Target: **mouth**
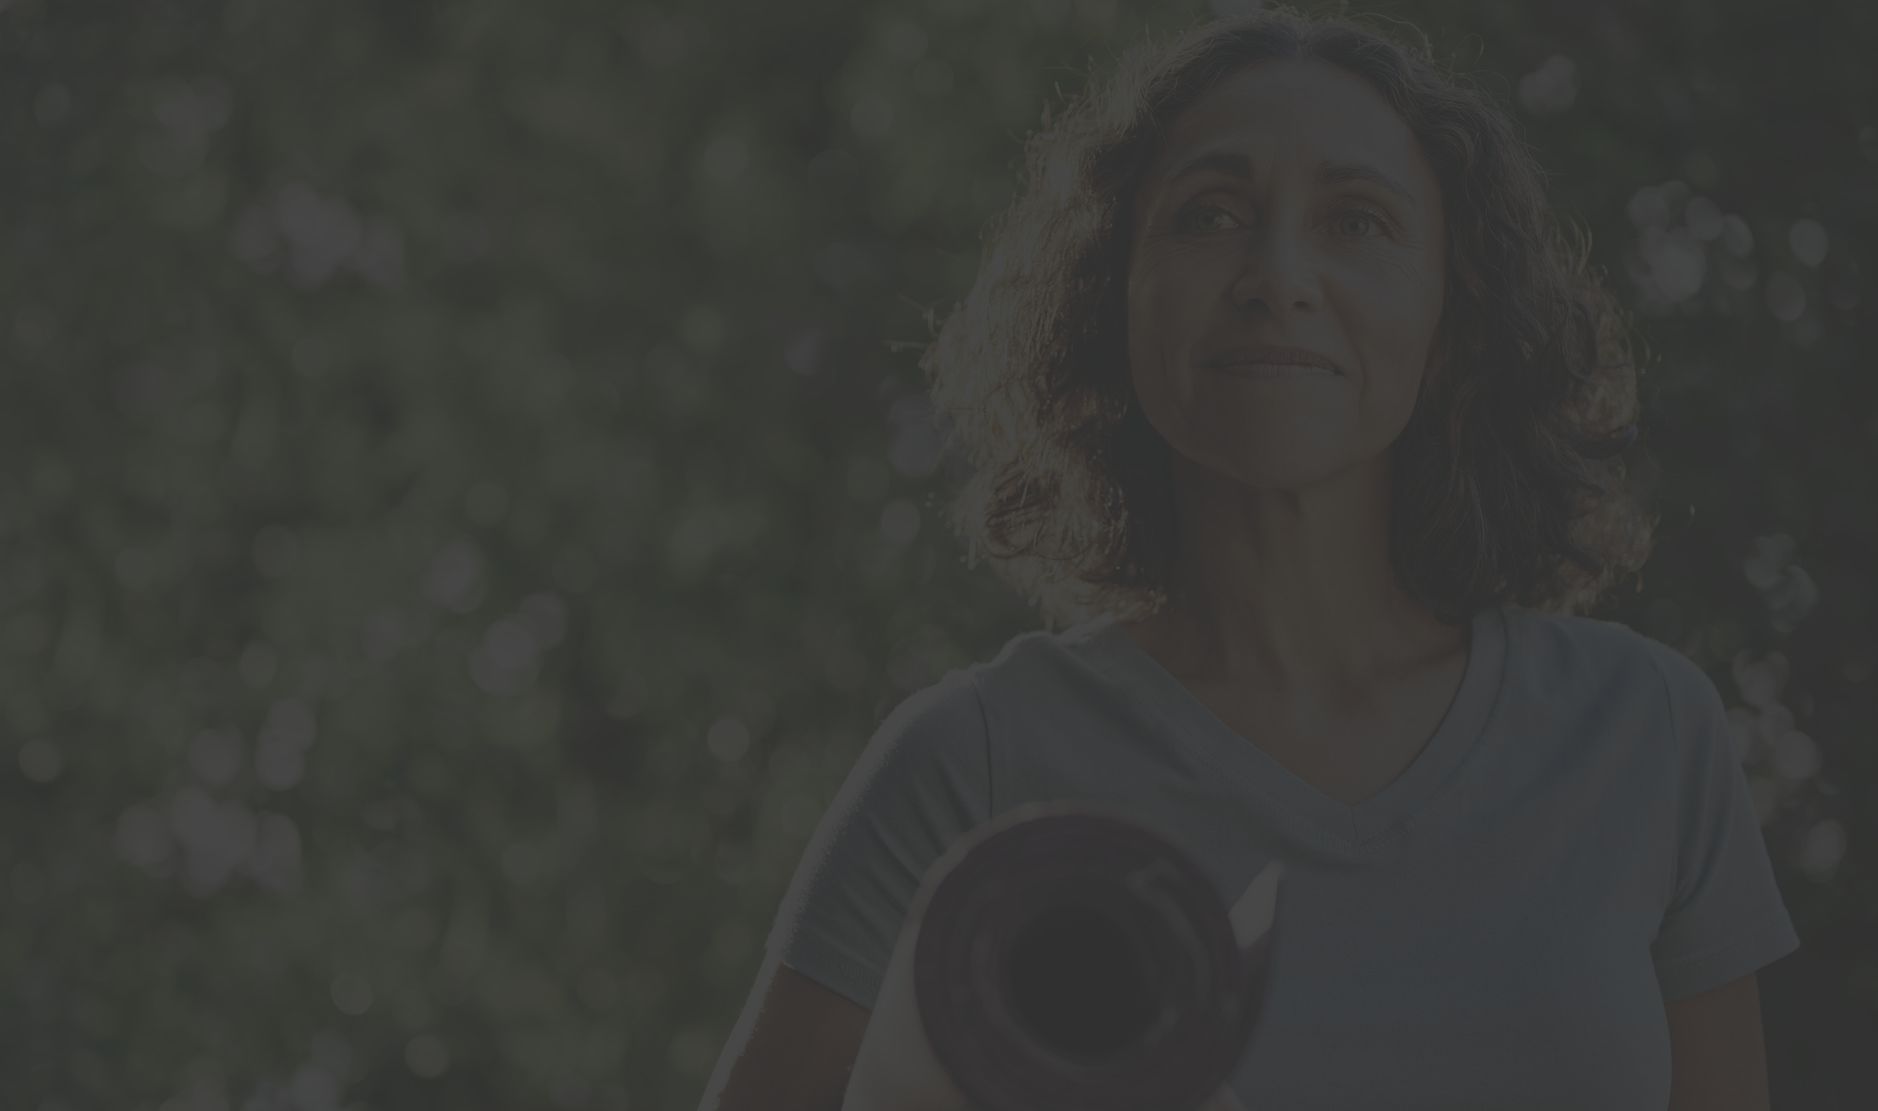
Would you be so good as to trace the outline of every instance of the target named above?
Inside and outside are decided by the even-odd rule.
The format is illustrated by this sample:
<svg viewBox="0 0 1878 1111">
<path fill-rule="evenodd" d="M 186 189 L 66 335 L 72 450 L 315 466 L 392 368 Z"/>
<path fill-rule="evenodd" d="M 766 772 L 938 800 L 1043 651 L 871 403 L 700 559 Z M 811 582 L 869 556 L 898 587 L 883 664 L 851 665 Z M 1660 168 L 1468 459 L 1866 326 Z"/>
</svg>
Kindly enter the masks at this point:
<svg viewBox="0 0 1878 1111">
<path fill-rule="evenodd" d="M 1320 366 L 1294 363 L 1246 362 L 1232 362 L 1216 365 L 1214 369 L 1229 376 L 1254 380 L 1330 379 L 1342 377 L 1338 371 Z"/>
<path fill-rule="evenodd" d="M 1218 351 L 1204 362 L 1210 368 L 1237 373 L 1251 372 L 1260 376 L 1284 375 L 1307 371 L 1327 373 L 1336 376 L 1342 373 L 1339 367 L 1327 357 L 1317 351 L 1301 347 L 1266 344 L 1252 344 L 1235 346 Z"/>
</svg>

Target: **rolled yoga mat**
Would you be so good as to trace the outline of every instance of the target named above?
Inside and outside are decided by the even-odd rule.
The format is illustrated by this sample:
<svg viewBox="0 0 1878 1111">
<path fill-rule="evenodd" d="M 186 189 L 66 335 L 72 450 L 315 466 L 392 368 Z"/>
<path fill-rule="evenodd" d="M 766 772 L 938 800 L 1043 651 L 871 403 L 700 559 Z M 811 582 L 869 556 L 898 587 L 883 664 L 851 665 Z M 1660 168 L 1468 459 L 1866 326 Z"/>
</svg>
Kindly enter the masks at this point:
<svg viewBox="0 0 1878 1111">
<path fill-rule="evenodd" d="M 1248 1047 L 1262 998 L 1276 932 L 1266 927 L 1242 947 L 1227 908 L 1197 865 L 1169 840 L 1101 805 L 1071 802 L 1030 804 L 971 832 L 935 867 L 912 955 L 912 988 L 932 1058 L 978 1111 L 1192 1111 L 1223 1086 Z"/>
</svg>

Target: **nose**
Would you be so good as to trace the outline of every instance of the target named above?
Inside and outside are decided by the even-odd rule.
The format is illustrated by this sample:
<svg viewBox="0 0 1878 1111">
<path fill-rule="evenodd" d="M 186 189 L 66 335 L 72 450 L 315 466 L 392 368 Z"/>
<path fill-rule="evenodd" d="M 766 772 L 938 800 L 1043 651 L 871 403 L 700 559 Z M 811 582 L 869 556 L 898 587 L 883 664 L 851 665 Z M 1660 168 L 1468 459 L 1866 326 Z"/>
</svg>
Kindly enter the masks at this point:
<svg viewBox="0 0 1878 1111">
<path fill-rule="evenodd" d="M 1315 307 L 1318 296 L 1311 257 L 1307 246 L 1294 233 L 1269 225 L 1249 237 L 1240 269 L 1231 286 L 1230 294 L 1234 307 L 1243 313 L 1255 302 L 1262 302 L 1273 312 Z"/>
</svg>

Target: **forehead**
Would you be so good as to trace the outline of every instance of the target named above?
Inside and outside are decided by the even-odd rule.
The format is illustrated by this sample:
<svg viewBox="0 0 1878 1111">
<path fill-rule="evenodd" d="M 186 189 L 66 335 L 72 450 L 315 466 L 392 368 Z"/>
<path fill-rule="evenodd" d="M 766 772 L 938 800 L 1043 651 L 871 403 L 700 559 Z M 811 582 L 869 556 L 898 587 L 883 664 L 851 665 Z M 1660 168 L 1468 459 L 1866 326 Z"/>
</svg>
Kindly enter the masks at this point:
<svg viewBox="0 0 1878 1111">
<path fill-rule="evenodd" d="M 1175 171 L 1198 155 L 1225 153 L 1245 155 L 1260 176 L 1306 174 L 1327 163 L 1372 166 L 1400 182 L 1419 198 L 1433 198 L 1438 187 L 1432 167 L 1428 164 L 1412 131 L 1379 92 L 1358 76 L 1328 62 L 1286 59 L 1258 62 L 1241 69 L 1216 84 L 1172 120 L 1141 184 L 1151 194 Z"/>
</svg>

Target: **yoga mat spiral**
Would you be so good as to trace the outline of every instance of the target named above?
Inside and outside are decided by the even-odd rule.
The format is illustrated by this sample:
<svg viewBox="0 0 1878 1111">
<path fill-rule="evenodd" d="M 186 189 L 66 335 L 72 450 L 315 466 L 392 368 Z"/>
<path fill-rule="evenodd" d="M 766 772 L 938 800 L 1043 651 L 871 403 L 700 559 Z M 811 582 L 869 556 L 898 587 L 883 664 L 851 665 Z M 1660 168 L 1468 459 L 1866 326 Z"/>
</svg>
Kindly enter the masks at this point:
<svg viewBox="0 0 1878 1111">
<path fill-rule="evenodd" d="M 1199 867 L 1169 840 L 1105 808 L 1085 803 L 1032 804 L 972 834 L 930 896 L 914 955 L 913 976 L 919 1013 L 935 1058 L 980 1111 L 1131 1111 L 1198 1108 L 1227 1080 L 1248 1045 L 1263 994 L 1273 932 L 1242 951 L 1223 902 Z"/>
</svg>

